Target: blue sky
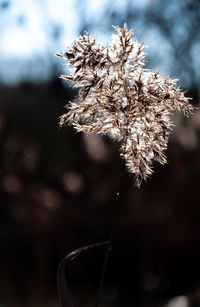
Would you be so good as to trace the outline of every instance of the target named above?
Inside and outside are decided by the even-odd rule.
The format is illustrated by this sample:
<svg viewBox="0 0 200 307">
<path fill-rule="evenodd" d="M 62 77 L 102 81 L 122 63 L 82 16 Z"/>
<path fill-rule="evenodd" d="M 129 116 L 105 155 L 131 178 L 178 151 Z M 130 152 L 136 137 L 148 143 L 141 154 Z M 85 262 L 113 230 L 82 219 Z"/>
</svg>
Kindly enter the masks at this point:
<svg viewBox="0 0 200 307">
<path fill-rule="evenodd" d="M 83 21 L 87 24 L 95 24 L 96 26 L 90 28 L 90 33 L 105 44 L 109 41 L 112 30 L 111 23 L 108 27 L 109 14 L 105 10 L 108 5 L 112 6 L 112 11 L 117 12 L 122 18 L 127 7 L 126 5 L 128 0 L 117 0 L 113 1 L 107 0 L 24 0 L 0 0 L 0 51 L 1 55 L 0 62 L 0 82 L 13 83 L 25 80 L 33 80 L 46 81 L 51 73 L 53 65 L 57 64 L 61 72 L 64 68 L 62 61 L 55 57 L 55 53 L 64 50 L 72 43 L 74 38 L 78 35 Z M 127 25 L 132 28 L 134 27 L 136 38 L 141 41 L 145 40 L 145 44 L 149 46 L 148 52 L 151 59 L 152 68 L 160 71 L 161 73 L 169 75 L 173 67 L 172 55 L 173 51 L 170 44 L 161 34 L 158 28 L 154 26 L 144 28 L 144 22 L 142 13 L 140 18 Z M 135 10 L 139 9 L 141 12 L 158 0 L 131 0 L 130 9 Z M 179 4 L 175 6 L 176 1 L 170 0 L 167 14 L 174 13 Z M 198 41 L 192 50 L 194 58 L 200 49 Z M 184 28 L 176 26 L 178 33 L 177 37 L 181 37 Z"/>
<path fill-rule="evenodd" d="M 62 24 L 64 31 L 62 36 L 59 42 L 61 45 L 67 42 L 70 42 L 77 33 L 77 18 L 74 5 L 74 1 L 70 1 L 56 0 L 56 6 L 54 0 L 39 1 L 35 0 L 12 0 L 8 11 L 1 14 L 1 25 L 2 31 L 0 40 L 1 42 L 1 52 L 5 55 L 11 56 L 15 55 L 23 57 L 24 56 L 28 56 L 32 53 L 36 53 L 44 51 L 49 46 L 50 42 L 48 41 L 49 37 L 48 32 L 49 22 L 57 24 Z"/>
</svg>

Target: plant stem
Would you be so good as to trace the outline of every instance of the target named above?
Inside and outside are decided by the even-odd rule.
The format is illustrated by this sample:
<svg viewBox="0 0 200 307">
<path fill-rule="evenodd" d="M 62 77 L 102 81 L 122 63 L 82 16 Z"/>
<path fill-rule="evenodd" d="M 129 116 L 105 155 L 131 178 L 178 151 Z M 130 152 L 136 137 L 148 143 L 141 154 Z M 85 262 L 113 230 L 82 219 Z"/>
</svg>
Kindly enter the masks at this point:
<svg viewBox="0 0 200 307">
<path fill-rule="evenodd" d="M 112 247 L 113 240 L 117 226 L 117 223 L 120 211 L 122 200 L 122 191 L 121 193 L 118 191 L 116 194 L 116 206 L 114 214 L 110 236 L 106 250 L 102 269 L 99 283 L 98 292 L 95 304 L 94 306 L 97 307 L 99 306 L 100 300 L 102 296 L 103 288 L 105 277 L 107 270 L 108 262 L 110 254 Z M 123 160 L 121 168 L 120 180 L 119 185 L 119 191 L 121 188 L 122 189 L 123 176 L 125 163 L 124 160 Z"/>
</svg>

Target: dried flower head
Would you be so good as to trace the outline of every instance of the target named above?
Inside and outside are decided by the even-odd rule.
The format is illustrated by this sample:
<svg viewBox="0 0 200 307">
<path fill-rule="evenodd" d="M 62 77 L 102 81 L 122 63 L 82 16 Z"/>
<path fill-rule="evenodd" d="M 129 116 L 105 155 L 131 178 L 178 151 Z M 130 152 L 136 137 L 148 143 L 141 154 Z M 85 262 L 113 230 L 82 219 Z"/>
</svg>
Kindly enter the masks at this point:
<svg viewBox="0 0 200 307">
<path fill-rule="evenodd" d="M 64 57 L 72 68 L 72 73 L 69 75 L 62 75 L 61 78 L 73 82 L 74 86 L 80 88 L 77 98 L 67 106 L 68 111 L 60 118 L 60 125 L 72 125 L 79 132 L 90 134 L 94 132 L 104 134 L 121 141 L 121 155 L 124 159 L 129 171 L 135 175 L 136 182 L 136 186 L 140 187 L 142 180 L 147 178 L 152 172 L 152 163 L 154 160 L 158 161 L 162 164 L 166 163 L 166 157 L 164 152 L 167 147 L 168 138 L 174 124 L 170 120 L 170 110 L 184 111 L 185 115 L 189 115 L 193 109 L 188 99 L 177 85 L 177 80 L 161 76 L 156 72 L 144 68 L 145 64 L 145 60 L 144 45 L 139 43 L 133 36 L 133 31 L 129 31 L 125 24 L 123 28 L 115 27 L 117 34 L 113 35 L 111 44 L 106 48 L 96 43 L 96 39 L 86 34 L 77 38 L 70 49 L 65 52 L 56 54 L 57 56 Z"/>
</svg>

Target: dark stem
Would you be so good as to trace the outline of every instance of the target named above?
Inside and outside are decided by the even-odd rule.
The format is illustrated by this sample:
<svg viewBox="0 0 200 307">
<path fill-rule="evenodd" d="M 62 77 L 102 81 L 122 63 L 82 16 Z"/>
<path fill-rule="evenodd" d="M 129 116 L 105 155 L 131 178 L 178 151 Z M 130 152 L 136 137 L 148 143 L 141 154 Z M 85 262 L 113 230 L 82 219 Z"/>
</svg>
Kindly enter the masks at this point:
<svg viewBox="0 0 200 307">
<path fill-rule="evenodd" d="M 102 295 L 105 277 L 107 270 L 108 262 L 110 254 L 112 247 L 113 239 L 116 231 L 118 218 L 119 216 L 122 201 L 122 186 L 124 174 L 125 163 L 124 159 L 122 162 L 120 178 L 119 183 L 119 191 L 116 193 L 116 206 L 114 214 L 110 236 L 106 250 L 100 278 L 97 296 L 95 304 L 95 307 L 97 307 L 99 306 Z M 120 191 L 121 189 L 121 192 L 119 192 Z"/>
</svg>

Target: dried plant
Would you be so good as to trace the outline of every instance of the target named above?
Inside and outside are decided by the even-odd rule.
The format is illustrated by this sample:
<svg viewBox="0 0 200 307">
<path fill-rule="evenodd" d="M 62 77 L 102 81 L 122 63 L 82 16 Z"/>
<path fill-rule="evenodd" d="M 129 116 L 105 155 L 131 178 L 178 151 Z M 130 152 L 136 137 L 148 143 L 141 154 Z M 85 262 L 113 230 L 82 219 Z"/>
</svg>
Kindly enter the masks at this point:
<svg viewBox="0 0 200 307">
<path fill-rule="evenodd" d="M 72 73 L 69 75 L 63 75 L 60 77 L 73 83 L 75 87 L 80 87 L 77 98 L 67 106 L 68 111 L 60 118 L 60 125 L 72 125 L 79 132 L 90 134 L 95 132 L 108 135 L 113 138 L 121 141 L 121 155 L 124 159 L 129 171 L 134 174 L 136 181 L 136 186 L 140 187 L 142 180 L 147 178 L 152 172 L 152 163 L 154 160 L 158 161 L 162 164 L 166 163 L 166 157 L 164 152 L 167 146 L 170 131 L 172 130 L 173 124 L 170 119 L 170 112 L 173 110 L 183 111 L 185 115 L 189 115 L 193 109 L 189 102 L 189 98 L 185 97 L 184 93 L 177 85 L 178 80 L 160 76 L 158 73 L 144 68 L 145 64 L 145 60 L 144 45 L 139 43 L 133 36 L 133 31 L 129 31 L 125 24 L 123 28 L 115 27 L 117 34 L 113 35 L 111 44 L 106 48 L 96 43 L 96 39 L 86 34 L 75 39 L 71 48 L 67 51 L 62 53 L 58 53 L 57 56 L 64 57 L 72 68 Z"/>
</svg>

